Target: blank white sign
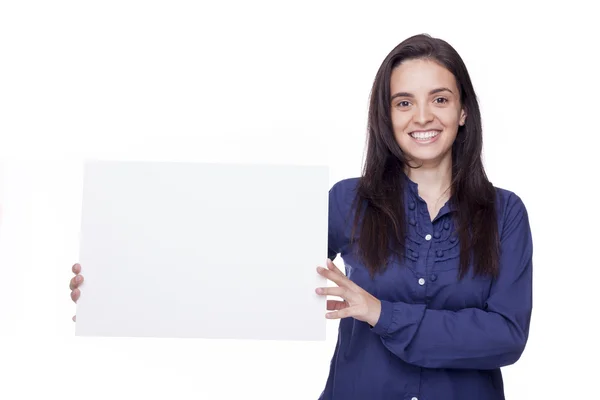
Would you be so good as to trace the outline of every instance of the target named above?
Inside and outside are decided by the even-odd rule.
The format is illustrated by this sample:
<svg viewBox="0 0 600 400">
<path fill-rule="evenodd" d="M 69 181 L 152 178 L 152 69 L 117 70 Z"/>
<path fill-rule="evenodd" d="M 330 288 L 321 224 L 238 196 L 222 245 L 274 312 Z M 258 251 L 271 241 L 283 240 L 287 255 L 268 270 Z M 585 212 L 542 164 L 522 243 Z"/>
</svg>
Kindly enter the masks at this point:
<svg viewBox="0 0 600 400">
<path fill-rule="evenodd" d="M 77 306 L 76 336 L 183 337 L 274 340 L 325 340 L 325 298 L 315 294 L 315 287 L 328 285 L 316 272 L 316 265 L 324 266 L 327 254 L 328 167 L 312 166 L 151 162 L 90 161 L 85 163 L 80 252 L 80 261 L 85 279 Z"/>
</svg>

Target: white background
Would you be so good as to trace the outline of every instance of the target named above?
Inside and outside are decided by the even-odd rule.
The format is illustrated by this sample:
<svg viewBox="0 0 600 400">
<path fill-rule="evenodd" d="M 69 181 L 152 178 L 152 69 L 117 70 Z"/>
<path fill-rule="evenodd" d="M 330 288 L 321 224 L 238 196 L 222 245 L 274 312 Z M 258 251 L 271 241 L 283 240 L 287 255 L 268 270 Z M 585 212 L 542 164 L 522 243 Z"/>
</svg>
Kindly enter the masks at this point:
<svg viewBox="0 0 600 400">
<path fill-rule="evenodd" d="M 409 35 L 426 32 L 449 41 L 464 58 L 480 99 L 484 126 L 485 163 L 492 183 L 519 193 L 528 208 L 534 237 L 534 310 L 529 343 L 519 363 L 504 369 L 507 399 L 589 398 L 597 395 L 598 323 L 599 238 L 597 149 L 599 84 L 595 56 L 600 34 L 591 7 L 581 0 L 554 5 L 523 1 L 490 5 L 471 2 L 351 2 L 347 1 L 245 2 L 149 1 L 16 1 L 0 2 L 0 158 L 5 160 L 3 214 L 0 236 L 0 399 L 48 398 L 121 399 L 137 398 L 222 399 L 316 399 L 325 383 L 336 338 L 337 322 L 329 321 L 327 342 L 278 342 L 75 338 L 72 318 L 75 308 L 69 297 L 70 267 L 77 259 L 83 157 L 217 161 L 257 161 L 331 165 L 331 182 L 359 174 L 362 163 L 368 96 L 378 66 L 391 49 Z"/>
</svg>

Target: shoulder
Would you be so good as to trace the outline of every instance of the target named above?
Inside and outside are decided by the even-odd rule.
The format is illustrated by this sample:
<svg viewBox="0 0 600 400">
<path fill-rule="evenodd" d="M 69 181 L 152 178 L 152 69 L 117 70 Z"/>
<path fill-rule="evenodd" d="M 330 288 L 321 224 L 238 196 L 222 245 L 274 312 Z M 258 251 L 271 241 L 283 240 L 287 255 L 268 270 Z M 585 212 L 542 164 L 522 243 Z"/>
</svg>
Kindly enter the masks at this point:
<svg viewBox="0 0 600 400">
<path fill-rule="evenodd" d="M 340 227 L 343 231 L 351 221 L 353 217 L 353 209 L 354 209 L 358 185 L 361 179 L 357 177 L 351 177 L 335 182 L 329 191 L 329 216 L 330 225 Z"/>
<path fill-rule="evenodd" d="M 346 212 L 350 210 L 356 197 L 358 185 L 360 181 L 360 177 L 351 177 L 335 182 L 329 191 L 329 198 L 330 206 Z"/>
<path fill-rule="evenodd" d="M 515 192 L 504 188 L 494 187 L 496 191 L 496 206 L 498 218 L 498 226 L 501 237 L 508 235 L 509 231 L 517 226 L 521 226 L 529 230 L 529 221 L 527 208 L 522 198 Z"/>
<path fill-rule="evenodd" d="M 334 183 L 330 190 L 330 194 L 338 197 L 343 196 L 341 197 L 348 196 L 354 196 L 357 187 L 360 181 L 360 177 L 352 177 L 350 178 L 343 179 Z"/>
</svg>

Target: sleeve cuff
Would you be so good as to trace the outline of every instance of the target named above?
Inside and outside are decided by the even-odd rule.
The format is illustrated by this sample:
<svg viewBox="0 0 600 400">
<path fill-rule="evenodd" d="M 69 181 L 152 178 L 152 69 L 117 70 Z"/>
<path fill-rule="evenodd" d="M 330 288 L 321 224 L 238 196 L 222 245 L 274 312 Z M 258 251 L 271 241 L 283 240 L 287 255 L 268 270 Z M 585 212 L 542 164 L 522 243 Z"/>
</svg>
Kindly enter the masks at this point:
<svg viewBox="0 0 600 400">
<path fill-rule="evenodd" d="M 371 329 L 371 331 L 379 335 L 384 335 L 388 333 L 392 321 L 393 311 L 393 305 L 390 301 L 381 300 L 381 311 L 380 316 L 377 323 Z"/>
</svg>

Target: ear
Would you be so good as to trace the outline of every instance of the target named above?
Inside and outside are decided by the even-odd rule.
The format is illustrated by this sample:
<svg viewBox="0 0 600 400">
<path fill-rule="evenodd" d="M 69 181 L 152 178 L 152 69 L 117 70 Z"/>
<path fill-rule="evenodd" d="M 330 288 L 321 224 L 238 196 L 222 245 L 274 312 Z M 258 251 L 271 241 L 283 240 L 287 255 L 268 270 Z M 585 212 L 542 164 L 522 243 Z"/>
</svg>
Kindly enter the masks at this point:
<svg viewBox="0 0 600 400">
<path fill-rule="evenodd" d="M 464 125 L 466 120 L 467 114 L 465 109 L 464 107 L 461 111 L 461 115 L 459 121 L 459 125 L 462 126 Z"/>
</svg>

